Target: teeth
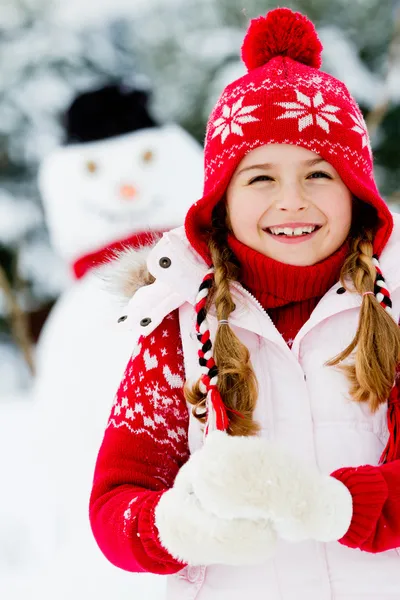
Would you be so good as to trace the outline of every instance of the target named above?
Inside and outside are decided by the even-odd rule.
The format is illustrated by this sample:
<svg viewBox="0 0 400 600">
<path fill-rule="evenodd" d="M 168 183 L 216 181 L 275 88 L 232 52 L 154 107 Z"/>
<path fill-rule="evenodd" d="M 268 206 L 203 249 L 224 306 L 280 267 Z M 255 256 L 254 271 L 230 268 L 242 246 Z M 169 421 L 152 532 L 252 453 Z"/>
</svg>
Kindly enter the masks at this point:
<svg viewBox="0 0 400 600">
<path fill-rule="evenodd" d="M 305 233 L 312 233 L 316 228 L 316 226 L 307 226 L 303 227 L 294 228 L 286 227 L 285 228 L 275 227 L 267 228 L 272 234 L 277 235 L 283 234 L 289 236 L 297 236 L 302 235 Z"/>
</svg>

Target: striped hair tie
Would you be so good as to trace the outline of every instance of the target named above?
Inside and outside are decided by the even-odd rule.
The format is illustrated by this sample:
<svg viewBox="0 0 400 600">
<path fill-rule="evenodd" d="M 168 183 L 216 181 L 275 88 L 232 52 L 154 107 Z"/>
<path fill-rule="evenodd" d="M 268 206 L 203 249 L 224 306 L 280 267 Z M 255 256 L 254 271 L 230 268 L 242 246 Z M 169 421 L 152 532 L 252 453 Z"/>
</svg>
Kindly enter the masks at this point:
<svg viewBox="0 0 400 600">
<path fill-rule="evenodd" d="M 229 424 L 226 408 L 224 404 L 218 388 L 218 368 L 213 357 L 211 337 L 208 323 L 206 306 L 209 292 L 214 282 L 214 269 L 210 268 L 205 275 L 201 284 L 197 295 L 195 308 L 197 317 L 196 320 L 196 330 L 199 347 L 198 354 L 201 373 L 199 384 L 200 391 L 206 396 L 206 420 L 205 435 L 214 430 L 226 431 Z"/>
<path fill-rule="evenodd" d="M 395 381 L 387 402 L 387 423 L 389 432 L 389 436 L 387 444 L 380 458 L 380 463 L 386 463 L 400 458 L 400 394 L 399 392 L 400 382 L 399 378 L 400 374 L 400 366 L 398 366 Z M 374 294 L 377 300 L 380 304 L 389 314 L 393 316 L 392 311 L 392 302 L 388 288 L 382 273 L 377 254 L 373 256 L 372 260 L 376 270 L 376 277 L 374 285 Z"/>
<path fill-rule="evenodd" d="M 379 260 L 377 255 L 373 255 L 372 261 L 375 267 L 376 271 L 376 276 L 374 286 L 374 294 L 377 300 L 384 309 L 390 314 L 392 314 L 392 300 L 380 267 Z"/>
</svg>

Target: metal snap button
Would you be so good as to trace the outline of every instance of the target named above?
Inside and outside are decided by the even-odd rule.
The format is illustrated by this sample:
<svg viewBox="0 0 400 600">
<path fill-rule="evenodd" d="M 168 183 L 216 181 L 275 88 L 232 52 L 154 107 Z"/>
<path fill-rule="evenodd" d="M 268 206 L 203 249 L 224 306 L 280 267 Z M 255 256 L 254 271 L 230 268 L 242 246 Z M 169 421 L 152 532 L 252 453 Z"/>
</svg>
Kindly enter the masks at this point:
<svg viewBox="0 0 400 600">
<path fill-rule="evenodd" d="M 120 317 L 117 322 L 119 323 L 123 322 L 128 318 L 127 315 L 124 315 Z"/>
<path fill-rule="evenodd" d="M 162 257 L 159 261 L 159 265 L 163 268 L 169 268 L 171 265 L 171 261 L 169 257 Z"/>
<path fill-rule="evenodd" d="M 144 318 L 140 321 L 140 325 L 144 327 L 148 326 L 151 322 L 151 318 Z"/>
<path fill-rule="evenodd" d="M 336 293 L 340 295 L 345 293 L 346 291 L 347 290 L 343 287 L 340 287 L 338 288 Z"/>
</svg>

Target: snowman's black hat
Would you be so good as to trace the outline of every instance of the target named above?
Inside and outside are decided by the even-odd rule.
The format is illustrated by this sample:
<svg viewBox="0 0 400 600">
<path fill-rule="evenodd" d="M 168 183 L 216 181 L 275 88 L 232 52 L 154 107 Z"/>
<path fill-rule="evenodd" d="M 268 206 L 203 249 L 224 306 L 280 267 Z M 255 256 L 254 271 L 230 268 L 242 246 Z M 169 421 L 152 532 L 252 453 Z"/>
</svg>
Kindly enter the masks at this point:
<svg viewBox="0 0 400 600">
<path fill-rule="evenodd" d="M 149 93 L 144 90 L 140 90 L 120 85 L 108 85 L 101 88 L 85 92 L 76 97 L 66 112 L 64 118 L 66 133 L 66 143 L 82 143 L 104 139 L 141 129 L 158 126 L 149 114 L 147 108 L 149 100 Z"/>
</svg>

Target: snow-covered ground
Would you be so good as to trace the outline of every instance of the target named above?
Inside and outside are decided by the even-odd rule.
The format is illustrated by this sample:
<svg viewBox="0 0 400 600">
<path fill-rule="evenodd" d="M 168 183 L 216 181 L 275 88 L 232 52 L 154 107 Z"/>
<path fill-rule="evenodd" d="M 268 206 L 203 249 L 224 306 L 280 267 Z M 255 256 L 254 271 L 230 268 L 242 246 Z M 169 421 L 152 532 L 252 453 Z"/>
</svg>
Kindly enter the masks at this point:
<svg viewBox="0 0 400 600">
<path fill-rule="evenodd" d="M 35 420 L 35 408 L 29 393 L 20 390 L 5 394 L 3 389 L 0 405 L 0 475 L 2 483 L 2 491 L 0 497 L 0 597 L 5 600 L 19 598 L 14 595 L 17 582 L 21 584 L 39 572 L 40 566 L 50 560 L 55 545 L 56 535 L 54 512 L 54 506 L 48 472 L 38 459 Z M 14 365 L 9 360 L 10 369 L 14 369 Z"/>
<path fill-rule="evenodd" d="M 113 597 L 126 598 L 126 590 L 131 587 L 133 599 L 160 600 L 164 597 L 165 579 L 147 574 L 138 575 L 118 570 L 106 561 L 100 552 L 94 552 L 95 542 L 90 535 L 78 537 L 85 542 L 71 547 L 61 543 L 63 524 L 58 520 L 56 494 L 53 486 L 54 478 L 42 456 L 52 450 L 44 447 L 37 435 L 41 430 L 35 405 L 29 392 L 18 391 L 11 394 L 2 393 L 0 405 L 0 476 L 2 483 L 0 501 L 0 600 L 87 600 L 93 597 L 93 585 L 101 572 L 102 592 L 100 596 L 96 587 L 96 600 L 108 600 Z M 70 490 L 71 502 L 75 500 L 74 488 Z M 124 589 L 125 596 L 119 595 L 119 587 Z"/>
</svg>

